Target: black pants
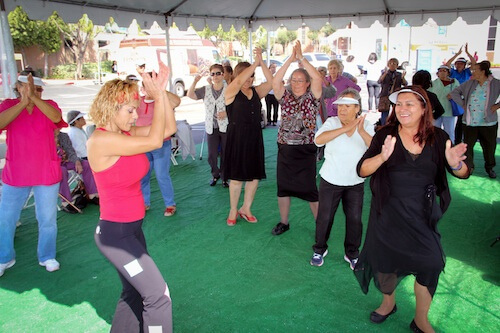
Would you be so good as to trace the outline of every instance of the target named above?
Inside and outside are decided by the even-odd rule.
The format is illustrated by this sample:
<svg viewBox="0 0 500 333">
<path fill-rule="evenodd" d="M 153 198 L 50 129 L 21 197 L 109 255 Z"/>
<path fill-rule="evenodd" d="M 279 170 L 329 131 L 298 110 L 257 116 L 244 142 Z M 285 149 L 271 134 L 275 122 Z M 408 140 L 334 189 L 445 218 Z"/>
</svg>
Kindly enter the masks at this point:
<svg viewBox="0 0 500 333">
<path fill-rule="evenodd" d="M 495 158 L 496 142 L 497 133 L 498 127 L 498 123 L 492 126 L 471 126 L 463 125 L 464 131 L 464 141 L 467 145 L 467 150 L 466 154 L 467 158 L 467 161 L 471 167 L 474 167 L 474 151 L 473 149 L 475 144 L 478 139 L 483 150 L 483 154 L 485 162 L 484 166 L 486 170 L 490 170 L 494 168 L 496 164 Z"/>
<path fill-rule="evenodd" d="M 95 233 L 95 241 L 100 251 L 113 265 L 117 270 L 123 286 L 122 292 L 116 308 L 112 323 L 111 332 L 121 333 L 126 332 L 172 332 L 172 305 L 168 288 L 159 270 L 147 251 L 146 244 L 142 228 L 142 220 L 129 223 L 119 223 L 100 220 Z"/>
<path fill-rule="evenodd" d="M 279 104 L 274 94 L 267 94 L 265 97 L 267 112 L 267 122 L 268 124 L 272 122 L 276 123 L 278 118 L 278 110 Z M 272 107 L 274 111 L 272 119 L 271 117 L 271 107 Z"/>
<path fill-rule="evenodd" d="M 346 231 L 344 243 L 345 253 L 350 259 L 358 258 L 362 235 L 362 209 L 364 193 L 364 183 L 359 184 L 352 186 L 339 186 L 331 184 L 321 178 L 319 188 L 319 205 L 318 214 L 316 222 L 316 232 L 315 239 L 316 243 L 313 247 L 313 252 L 322 254 L 326 251 L 328 247 L 327 243 L 332 229 L 335 214 L 341 200 L 346 218 Z"/>
<path fill-rule="evenodd" d="M 454 144 L 456 145 L 462 142 L 463 140 L 463 128 L 465 125 L 464 126 L 462 122 L 463 118 L 463 115 L 459 115 L 461 116 L 457 116 L 457 120 L 455 128 L 455 142 Z"/>
<path fill-rule="evenodd" d="M 381 86 L 377 81 L 369 80 L 367 82 L 367 88 L 369 96 L 368 98 L 369 110 L 376 110 L 378 107 L 379 100 L 379 96 L 381 91 Z M 375 101 L 375 105 L 372 109 L 373 103 L 374 100 Z"/>
<path fill-rule="evenodd" d="M 224 162 L 224 155 L 226 143 L 226 133 L 220 132 L 219 128 L 214 128 L 212 134 L 207 134 L 208 158 L 208 162 L 211 169 L 211 173 L 213 178 L 221 178 L 225 181 L 227 181 L 227 177 L 225 177 L 223 168 Z M 220 146 L 220 164 L 218 164 L 219 148 Z"/>
</svg>

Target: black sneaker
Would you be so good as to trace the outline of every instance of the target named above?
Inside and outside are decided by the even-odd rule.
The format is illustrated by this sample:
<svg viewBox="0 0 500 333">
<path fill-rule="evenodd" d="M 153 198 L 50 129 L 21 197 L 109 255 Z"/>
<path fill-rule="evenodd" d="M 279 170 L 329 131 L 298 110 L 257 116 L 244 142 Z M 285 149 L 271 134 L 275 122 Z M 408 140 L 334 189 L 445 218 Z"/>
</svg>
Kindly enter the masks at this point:
<svg viewBox="0 0 500 333">
<path fill-rule="evenodd" d="M 211 186 L 215 186 L 217 183 L 217 181 L 221 178 L 219 177 L 214 177 L 211 181 L 209 185 Z"/>
<path fill-rule="evenodd" d="M 490 169 L 485 171 L 487 172 L 487 173 L 489 177 L 490 178 L 495 179 L 497 176 L 494 170 Z"/>
<path fill-rule="evenodd" d="M 289 224 L 284 224 L 280 222 L 272 229 L 272 234 L 275 235 L 279 235 L 289 230 L 290 227 Z"/>
<path fill-rule="evenodd" d="M 223 181 L 222 184 L 223 187 L 225 188 L 229 188 L 229 183 L 227 181 Z"/>
</svg>

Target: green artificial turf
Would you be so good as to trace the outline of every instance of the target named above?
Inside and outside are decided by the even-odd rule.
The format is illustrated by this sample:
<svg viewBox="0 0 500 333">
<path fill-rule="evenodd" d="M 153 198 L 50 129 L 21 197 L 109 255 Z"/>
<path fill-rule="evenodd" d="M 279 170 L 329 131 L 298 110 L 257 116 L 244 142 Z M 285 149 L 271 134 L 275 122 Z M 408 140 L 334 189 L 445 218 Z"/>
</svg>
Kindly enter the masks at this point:
<svg viewBox="0 0 500 333">
<path fill-rule="evenodd" d="M 329 253 L 322 268 L 309 265 L 314 237 L 314 222 L 307 203 L 292 198 L 289 231 L 280 236 L 271 236 L 271 229 L 279 220 L 276 193 L 276 128 L 264 129 L 267 179 L 260 183 L 252 211 L 260 221 L 254 225 L 239 219 L 236 226 L 228 227 L 225 222 L 229 209 L 228 188 L 208 186 L 210 174 L 205 152 L 203 160 L 179 159 L 179 165 L 170 167 L 178 210 L 174 217 L 163 217 L 163 203 L 156 182 L 152 182 L 152 206 L 145 219 L 144 228 L 150 253 L 169 285 L 173 303 L 174 332 L 410 332 L 408 326 L 414 315 L 413 277 L 406 278 L 397 290 L 398 312 L 380 326 L 369 322 L 369 313 L 380 305 L 381 295 L 372 285 L 368 296 L 362 293 L 347 263 L 343 261 L 344 215 L 339 207 L 329 243 Z M 38 232 L 33 207 L 23 211 L 15 242 L 17 264 L 0 278 L 0 332 L 105 332 L 109 330 L 121 285 L 115 270 L 102 256 L 95 245 L 93 235 L 98 218 L 98 207 L 90 205 L 81 216 L 58 212 L 58 259 L 61 264 L 61 270 L 50 274 L 37 264 L 36 247 Z M 488 179 L 483 169 L 482 152 L 476 145 L 476 173 L 466 181 L 449 177 L 453 200 L 449 209 L 439 224 L 447 260 L 430 312 L 430 320 L 437 332 L 498 332 L 500 307 L 500 242 L 493 247 L 489 246 L 500 233 L 500 181 Z M 365 231 L 369 211 L 370 193 L 367 181 L 363 217 Z"/>
</svg>

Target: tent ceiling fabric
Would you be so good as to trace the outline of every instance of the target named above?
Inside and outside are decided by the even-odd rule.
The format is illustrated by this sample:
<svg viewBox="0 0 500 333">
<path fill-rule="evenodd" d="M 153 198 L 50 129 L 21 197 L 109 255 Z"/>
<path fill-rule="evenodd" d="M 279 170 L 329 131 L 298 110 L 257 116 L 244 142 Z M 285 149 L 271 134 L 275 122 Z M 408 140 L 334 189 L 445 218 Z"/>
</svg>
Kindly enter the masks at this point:
<svg viewBox="0 0 500 333">
<path fill-rule="evenodd" d="M 349 1 L 337 0 L 164 0 L 4 0 L 8 12 L 20 4 L 32 19 L 45 20 L 55 9 L 66 22 L 75 22 L 86 12 L 95 24 L 104 25 L 111 15 L 120 26 L 127 26 L 134 17 L 143 28 L 149 28 L 155 20 L 165 28 L 164 14 L 168 14 L 180 29 L 185 30 L 191 23 L 196 29 L 201 29 L 207 24 L 214 30 L 220 23 L 226 30 L 233 24 L 237 30 L 243 26 L 248 27 L 251 21 L 254 29 L 261 25 L 268 29 L 275 29 L 283 25 L 295 30 L 304 23 L 313 29 L 318 29 L 328 22 L 335 28 L 345 27 L 351 21 L 360 27 L 370 27 L 377 19 L 381 24 L 394 26 L 402 19 L 412 26 L 422 25 L 431 17 L 440 25 L 449 25 L 460 16 L 469 24 L 482 23 L 490 14 L 500 21 L 500 7 L 497 0 L 418 0 L 353 0 Z"/>
</svg>

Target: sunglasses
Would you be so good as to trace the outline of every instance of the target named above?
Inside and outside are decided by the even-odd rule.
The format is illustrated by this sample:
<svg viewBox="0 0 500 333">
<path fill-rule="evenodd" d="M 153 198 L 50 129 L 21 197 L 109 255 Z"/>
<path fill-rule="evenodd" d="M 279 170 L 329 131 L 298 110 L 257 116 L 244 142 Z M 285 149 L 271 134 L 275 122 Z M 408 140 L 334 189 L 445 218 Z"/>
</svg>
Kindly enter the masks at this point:
<svg viewBox="0 0 500 333">
<path fill-rule="evenodd" d="M 223 72 L 217 71 L 219 72 L 214 72 L 210 73 L 210 76 L 219 76 L 223 75 Z"/>
<path fill-rule="evenodd" d="M 43 92 L 44 90 L 44 89 L 40 87 L 36 87 L 35 90 L 38 92 Z"/>
</svg>

